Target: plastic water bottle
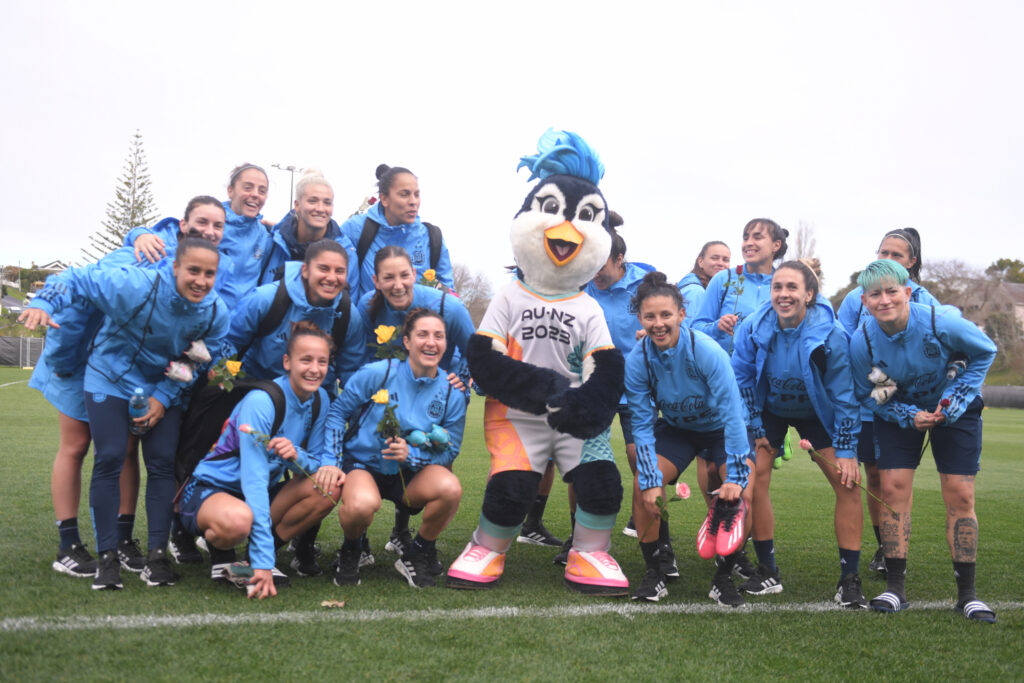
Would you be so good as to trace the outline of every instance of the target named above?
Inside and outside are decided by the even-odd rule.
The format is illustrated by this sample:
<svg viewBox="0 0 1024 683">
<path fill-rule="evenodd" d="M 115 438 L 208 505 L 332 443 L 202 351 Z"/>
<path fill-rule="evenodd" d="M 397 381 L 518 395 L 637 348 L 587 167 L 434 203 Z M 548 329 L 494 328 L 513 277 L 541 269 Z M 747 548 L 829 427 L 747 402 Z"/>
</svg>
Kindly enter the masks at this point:
<svg viewBox="0 0 1024 683">
<path fill-rule="evenodd" d="M 148 399 L 143 388 L 137 387 L 129 401 L 129 430 L 131 434 L 140 436 L 144 434 L 148 431 L 148 426 L 141 426 L 135 423 L 134 420 L 145 416 L 148 412 L 149 408 Z"/>
</svg>

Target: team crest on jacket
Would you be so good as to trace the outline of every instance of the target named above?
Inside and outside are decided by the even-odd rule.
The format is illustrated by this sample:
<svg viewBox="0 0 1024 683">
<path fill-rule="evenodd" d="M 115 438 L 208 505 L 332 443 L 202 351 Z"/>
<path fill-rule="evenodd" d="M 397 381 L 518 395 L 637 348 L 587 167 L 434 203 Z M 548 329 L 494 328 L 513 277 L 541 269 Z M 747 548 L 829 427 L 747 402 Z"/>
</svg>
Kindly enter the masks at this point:
<svg viewBox="0 0 1024 683">
<path fill-rule="evenodd" d="M 934 359 L 939 357 L 941 352 L 938 344 L 929 340 L 924 343 L 923 348 L 924 356 L 929 359 Z"/>
<path fill-rule="evenodd" d="M 427 409 L 428 416 L 433 420 L 438 420 L 444 415 L 444 403 L 439 397 L 435 396 L 431 401 Z"/>
<path fill-rule="evenodd" d="M 412 260 L 417 264 L 421 264 L 425 262 L 425 257 L 422 244 L 418 243 L 414 251 L 412 256 Z"/>
</svg>

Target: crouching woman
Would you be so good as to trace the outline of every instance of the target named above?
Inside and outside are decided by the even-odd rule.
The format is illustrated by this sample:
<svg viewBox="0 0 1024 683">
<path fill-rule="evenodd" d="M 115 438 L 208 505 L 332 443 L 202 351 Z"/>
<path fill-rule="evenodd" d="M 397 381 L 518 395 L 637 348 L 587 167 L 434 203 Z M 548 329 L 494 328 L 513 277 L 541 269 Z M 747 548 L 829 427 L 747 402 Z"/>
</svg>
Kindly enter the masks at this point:
<svg viewBox="0 0 1024 683">
<path fill-rule="evenodd" d="M 261 599 L 276 595 L 275 572 L 281 584 L 283 575 L 275 570 L 275 550 L 328 515 L 338 499 L 344 476 L 333 454 L 324 448 L 328 398 L 321 385 L 326 375 L 331 351 L 331 338 L 311 323 L 302 321 L 293 328 L 283 360 L 286 375 L 272 381 L 274 386 L 250 391 L 234 409 L 221 436 L 208 457 L 198 464 L 182 495 L 179 510 L 187 532 L 204 536 L 211 550 L 211 563 L 227 565 L 233 560 L 233 548 L 248 538 L 252 577 L 249 583 L 249 596 Z M 274 396 L 283 397 L 284 414 L 279 417 Z M 296 476 L 282 481 L 285 471 L 292 471 Z"/>
</svg>

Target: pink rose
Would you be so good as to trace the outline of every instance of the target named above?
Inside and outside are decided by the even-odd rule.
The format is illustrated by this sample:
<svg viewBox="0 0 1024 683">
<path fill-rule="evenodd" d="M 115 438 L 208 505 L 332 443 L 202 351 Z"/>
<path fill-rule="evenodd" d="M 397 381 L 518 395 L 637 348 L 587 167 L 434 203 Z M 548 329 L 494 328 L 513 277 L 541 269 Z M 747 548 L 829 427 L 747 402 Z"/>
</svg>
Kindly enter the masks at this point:
<svg viewBox="0 0 1024 683">
<path fill-rule="evenodd" d="M 689 499 L 691 492 L 690 488 L 686 482 L 679 480 L 676 485 L 676 495 L 680 498 L 684 500 Z"/>
<path fill-rule="evenodd" d="M 808 439 L 801 439 L 799 443 L 800 448 L 809 451 L 814 449 L 811 443 Z"/>
</svg>

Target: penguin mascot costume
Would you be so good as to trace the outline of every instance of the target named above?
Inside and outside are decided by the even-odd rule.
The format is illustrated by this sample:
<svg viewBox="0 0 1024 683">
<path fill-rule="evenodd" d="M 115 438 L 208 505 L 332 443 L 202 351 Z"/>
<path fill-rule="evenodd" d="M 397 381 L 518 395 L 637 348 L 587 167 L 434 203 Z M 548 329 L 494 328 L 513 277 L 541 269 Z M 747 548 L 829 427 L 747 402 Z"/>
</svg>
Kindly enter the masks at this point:
<svg viewBox="0 0 1024 683">
<path fill-rule="evenodd" d="M 549 460 L 553 460 L 563 478 L 574 486 L 577 502 L 572 544 L 564 574 L 568 587 L 588 595 L 628 595 L 628 581 L 610 552 L 611 534 L 624 493 L 609 441 L 610 425 L 623 390 L 624 360 L 615 348 L 599 304 L 581 289 L 607 261 L 611 248 L 608 206 L 597 186 L 605 167 L 583 139 L 573 133 L 548 130 L 538 142 L 538 154 L 520 160 L 540 182 L 532 188 L 512 223 L 510 235 L 518 276 L 494 297 L 466 352 L 472 379 L 486 396 L 485 437 L 492 463 L 478 525 L 468 545 L 448 569 L 448 587 L 485 590 L 501 578 L 506 555 L 536 497 L 539 483 Z"/>
</svg>

